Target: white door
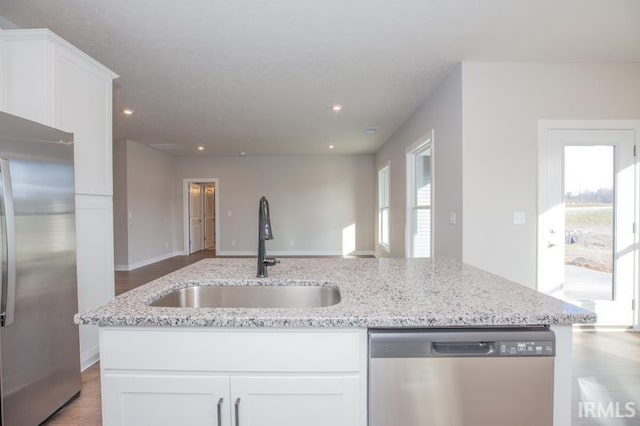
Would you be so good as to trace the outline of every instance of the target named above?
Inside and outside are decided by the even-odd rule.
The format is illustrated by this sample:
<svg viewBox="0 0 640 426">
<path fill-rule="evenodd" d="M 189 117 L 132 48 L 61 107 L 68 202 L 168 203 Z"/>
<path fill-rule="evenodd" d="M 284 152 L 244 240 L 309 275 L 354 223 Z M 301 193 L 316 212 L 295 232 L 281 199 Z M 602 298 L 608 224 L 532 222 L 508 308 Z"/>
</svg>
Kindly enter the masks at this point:
<svg viewBox="0 0 640 426">
<path fill-rule="evenodd" d="M 189 254 L 202 250 L 204 247 L 203 209 L 202 204 L 202 191 L 201 184 L 195 183 L 189 183 L 189 208 L 190 230 L 190 246 Z"/>
<path fill-rule="evenodd" d="M 215 184 L 206 184 L 204 187 L 204 221 L 205 225 L 204 238 L 204 249 L 211 249 L 215 248 Z"/>
<path fill-rule="evenodd" d="M 637 194 L 637 171 L 635 153 L 635 130 L 590 128 L 579 122 L 573 129 L 546 121 L 540 128 L 539 210 L 538 233 L 538 289 L 598 313 L 598 325 L 631 325 L 633 321 L 633 306 L 634 290 L 637 285 L 636 269 L 637 247 L 635 231 Z"/>
<path fill-rule="evenodd" d="M 316 376 L 276 377 L 231 377 L 232 423 L 247 426 L 359 426 L 364 424 L 365 408 L 360 405 L 360 377 L 353 376 L 320 377 Z"/>
<path fill-rule="evenodd" d="M 130 426 L 152 425 L 156 426 L 197 425 L 207 426 L 216 425 L 222 426 L 229 425 L 230 407 L 228 376 L 215 376 L 179 373 L 179 372 L 165 374 L 141 372 L 140 374 L 124 373 L 120 374 L 114 373 L 105 374 L 102 385 L 103 393 L 103 419 L 105 425 Z"/>
</svg>

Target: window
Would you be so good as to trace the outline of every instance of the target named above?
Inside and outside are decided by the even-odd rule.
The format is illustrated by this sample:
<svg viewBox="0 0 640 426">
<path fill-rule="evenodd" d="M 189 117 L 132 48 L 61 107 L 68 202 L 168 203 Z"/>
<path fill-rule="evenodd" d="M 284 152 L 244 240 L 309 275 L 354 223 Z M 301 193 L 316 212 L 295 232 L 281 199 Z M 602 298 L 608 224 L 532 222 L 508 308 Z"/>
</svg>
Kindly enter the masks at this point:
<svg viewBox="0 0 640 426">
<path fill-rule="evenodd" d="M 413 146 L 407 151 L 407 199 L 408 203 L 407 220 L 407 257 L 431 257 L 432 237 L 432 163 L 431 146 L 432 136 L 421 143 Z"/>
<path fill-rule="evenodd" d="M 389 173 L 390 165 L 388 163 L 378 171 L 378 243 L 389 252 L 390 237 L 389 228 Z"/>
</svg>

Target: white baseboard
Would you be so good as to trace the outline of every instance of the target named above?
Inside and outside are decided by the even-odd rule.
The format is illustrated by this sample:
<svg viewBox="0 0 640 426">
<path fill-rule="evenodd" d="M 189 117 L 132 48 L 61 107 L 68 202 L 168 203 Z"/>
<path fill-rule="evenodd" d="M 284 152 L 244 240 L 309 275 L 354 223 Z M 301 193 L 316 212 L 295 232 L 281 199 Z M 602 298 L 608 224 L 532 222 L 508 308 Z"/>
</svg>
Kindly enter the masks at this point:
<svg viewBox="0 0 640 426">
<path fill-rule="evenodd" d="M 183 251 L 176 251 L 168 253 L 159 256 L 130 264 L 126 265 L 115 265 L 115 271 L 131 271 L 139 268 L 145 266 L 176 256 L 183 255 Z"/>
<path fill-rule="evenodd" d="M 343 252 L 339 251 L 271 251 L 267 250 L 267 255 L 270 256 L 343 256 Z M 221 250 L 215 254 L 219 256 L 257 256 L 257 251 L 231 251 L 227 250 L 223 251 Z M 374 251 L 357 251 L 347 254 L 353 256 L 362 255 L 360 256 L 368 255 L 374 255 Z"/>
<path fill-rule="evenodd" d="M 81 367 L 81 371 L 83 371 L 90 367 L 94 364 L 99 361 L 99 346 L 95 346 L 86 351 L 82 352 L 80 359 Z"/>
</svg>

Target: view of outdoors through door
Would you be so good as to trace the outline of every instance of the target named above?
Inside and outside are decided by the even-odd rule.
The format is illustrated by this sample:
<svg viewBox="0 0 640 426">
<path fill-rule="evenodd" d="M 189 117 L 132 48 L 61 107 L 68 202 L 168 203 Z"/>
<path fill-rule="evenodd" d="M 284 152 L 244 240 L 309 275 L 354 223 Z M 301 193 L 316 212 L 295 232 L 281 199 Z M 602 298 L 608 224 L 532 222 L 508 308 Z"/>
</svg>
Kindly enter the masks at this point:
<svg viewBox="0 0 640 426">
<path fill-rule="evenodd" d="M 407 165 L 408 221 L 409 225 L 407 239 L 408 243 L 407 252 L 407 257 L 430 257 L 432 244 L 432 169 L 431 140 L 428 140 L 416 148 L 407 153 Z"/>
<path fill-rule="evenodd" d="M 632 325 L 634 316 L 633 300 L 637 279 L 637 264 L 638 246 L 635 232 L 637 193 L 637 178 L 635 150 L 635 131 L 626 129 L 591 128 L 605 123 L 596 122 L 592 123 L 579 122 L 576 128 L 558 127 L 541 129 L 540 152 L 537 286 L 539 290 L 595 312 L 600 325 Z"/>
<path fill-rule="evenodd" d="M 578 300 L 613 300 L 614 252 L 614 146 L 564 146 L 565 218 L 565 269 L 564 296 L 569 299 Z"/>
</svg>

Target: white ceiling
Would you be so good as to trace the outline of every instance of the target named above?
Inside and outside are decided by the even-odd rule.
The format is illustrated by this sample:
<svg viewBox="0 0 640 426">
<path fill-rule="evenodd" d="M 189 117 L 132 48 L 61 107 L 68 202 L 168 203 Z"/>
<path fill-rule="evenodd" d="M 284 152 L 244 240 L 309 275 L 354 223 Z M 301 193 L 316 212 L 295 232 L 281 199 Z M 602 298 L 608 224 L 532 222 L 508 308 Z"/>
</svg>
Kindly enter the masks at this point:
<svg viewBox="0 0 640 426">
<path fill-rule="evenodd" d="M 640 0 L 168 0 L 0 0 L 0 15 L 23 28 L 48 27 L 122 76 L 114 84 L 114 134 L 117 139 L 128 139 L 147 144 L 178 144 L 176 155 L 198 155 L 197 145 L 205 145 L 204 155 L 235 155 L 244 150 L 248 155 L 289 154 L 328 154 L 328 144 L 336 145 L 335 153 L 374 153 L 411 114 L 456 63 L 463 60 L 553 62 L 640 62 Z M 345 105 L 343 111 L 336 114 L 330 110 L 333 103 Z M 136 111 L 130 118 L 121 113 L 126 106 Z M 376 126 L 377 133 L 369 136 L 364 129 Z"/>
</svg>

